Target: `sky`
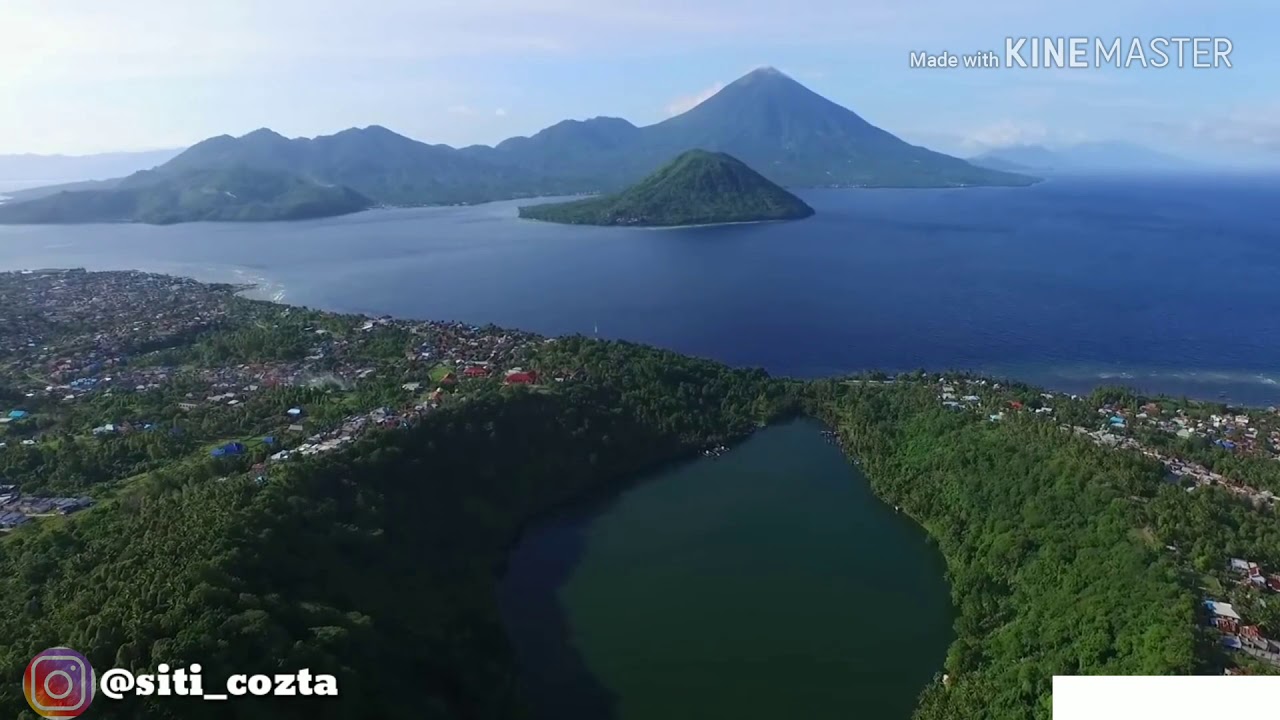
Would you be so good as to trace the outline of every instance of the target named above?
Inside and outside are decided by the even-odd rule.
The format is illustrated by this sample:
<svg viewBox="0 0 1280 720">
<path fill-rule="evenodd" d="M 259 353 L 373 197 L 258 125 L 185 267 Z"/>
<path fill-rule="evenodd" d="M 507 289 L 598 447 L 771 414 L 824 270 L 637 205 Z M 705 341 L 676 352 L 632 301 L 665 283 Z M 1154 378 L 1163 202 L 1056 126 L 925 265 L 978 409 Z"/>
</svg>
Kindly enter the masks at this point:
<svg viewBox="0 0 1280 720">
<path fill-rule="evenodd" d="M 657 122 L 690 106 L 754 67 L 771 65 L 910 142 L 962 156 L 1016 143 L 1066 144 L 1097 140 L 1133 141 L 1190 158 L 1280 166 L 1280 5 L 1274 0 L 985 0 L 971 4 L 944 0 L 397 0 L 218 0 L 212 3 L 165 0 L 0 0 L 0 153 L 84 153 L 178 147 L 212 136 L 269 127 L 288 136 L 312 136 L 376 123 L 423 141 L 461 146 L 529 134 L 565 118 L 619 116 L 641 125 Z M 1186 36 L 1229 38 L 1231 68 L 910 68 L 910 53 L 1004 51 L 1007 36 L 1135 38 Z"/>
</svg>

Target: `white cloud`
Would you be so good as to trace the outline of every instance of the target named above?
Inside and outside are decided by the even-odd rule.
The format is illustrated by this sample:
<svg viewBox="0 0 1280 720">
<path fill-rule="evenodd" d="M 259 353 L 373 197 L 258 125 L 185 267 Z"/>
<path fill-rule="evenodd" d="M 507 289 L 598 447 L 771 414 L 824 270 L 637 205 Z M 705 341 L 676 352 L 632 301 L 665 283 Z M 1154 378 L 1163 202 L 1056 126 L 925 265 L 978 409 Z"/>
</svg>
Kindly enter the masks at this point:
<svg viewBox="0 0 1280 720">
<path fill-rule="evenodd" d="M 695 94 L 680 97 L 672 101 L 665 106 L 665 111 L 668 116 L 678 115 L 691 109 L 722 90 L 725 86 L 723 82 L 716 82 L 711 86 Z"/>
<path fill-rule="evenodd" d="M 494 112 L 495 116 L 500 117 L 504 117 L 508 114 L 505 108 L 497 108 Z"/>
<path fill-rule="evenodd" d="M 458 115 L 471 115 L 475 114 L 474 109 L 467 105 L 463 104 L 458 104 L 447 107 L 447 112 Z"/>
</svg>

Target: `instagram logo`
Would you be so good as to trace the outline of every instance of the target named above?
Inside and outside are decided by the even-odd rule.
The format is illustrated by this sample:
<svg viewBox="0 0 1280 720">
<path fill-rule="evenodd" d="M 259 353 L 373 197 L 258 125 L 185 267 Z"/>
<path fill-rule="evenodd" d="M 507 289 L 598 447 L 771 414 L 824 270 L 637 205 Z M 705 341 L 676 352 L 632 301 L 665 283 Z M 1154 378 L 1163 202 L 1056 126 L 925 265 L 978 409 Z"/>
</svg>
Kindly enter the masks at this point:
<svg viewBox="0 0 1280 720">
<path fill-rule="evenodd" d="M 85 657 L 72 649 L 64 647 L 49 648 L 36 655 L 27 666 L 23 679 L 23 692 L 31 708 L 40 716 L 46 718 L 66 718 L 79 716 L 87 709 L 93 700 L 95 685 L 94 671 Z"/>
</svg>

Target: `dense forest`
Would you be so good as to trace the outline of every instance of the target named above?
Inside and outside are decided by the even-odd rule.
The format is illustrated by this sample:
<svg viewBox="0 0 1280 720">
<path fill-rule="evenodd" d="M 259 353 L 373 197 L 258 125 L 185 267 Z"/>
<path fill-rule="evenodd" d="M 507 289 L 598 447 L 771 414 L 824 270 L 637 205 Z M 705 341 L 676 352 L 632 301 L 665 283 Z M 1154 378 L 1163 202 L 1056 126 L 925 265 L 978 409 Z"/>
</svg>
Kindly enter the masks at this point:
<svg viewBox="0 0 1280 720">
<path fill-rule="evenodd" d="M 0 631 L 7 639 L 0 660 L 3 673 L 17 678 L 34 652 L 55 645 L 75 646 L 97 667 L 153 668 L 157 663 L 203 663 L 207 689 L 232 672 L 265 672 L 306 667 L 340 677 L 338 700 L 239 701 L 223 705 L 160 697 L 100 703 L 97 716 L 126 718 L 213 717 L 380 717 L 471 718 L 520 716 L 521 706 L 493 592 L 496 573 L 523 523 L 574 497 L 634 479 L 638 473 L 714 443 L 729 442 L 794 409 L 788 388 L 757 371 L 739 371 L 633 345 L 565 339 L 539 357 L 539 368 L 580 367 L 586 378 L 552 392 L 495 386 L 431 415 L 409 430 L 373 433 L 348 452 L 287 464 L 263 484 L 238 474 L 220 481 L 192 474 L 182 465 L 156 471 L 80 517 L 24 529 L 0 544 Z M 17 683 L 0 686 L 0 713 L 31 717 Z"/>
<path fill-rule="evenodd" d="M 877 494 L 916 518 L 941 545 L 958 614 L 957 637 L 946 658 L 944 675 L 924 692 L 916 717 L 920 720 L 975 718 L 1050 718 L 1053 674 L 1158 675 L 1221 672 L 1223 659 L 1203 629 L 1198 610 L 1205 584 L 1223 590 L 1213 576 L 1233 553 L 1274 564 L 1280 561 L 1280 525 L 1271 511 L 1259 511 L 1217 490 L 1189 492 L 1164 482 L 1163 468 L 1137 454 L 1104 449 L 1055 424 L 1027 415 L 990 423 L 984 415 L 948 411 L 938 403 L 936 389 L 924 383 L 858 384 L 832 380 L 813 383 L 808 390 L 808 410 L 835 426 L 848 452 L 857 458 Z M 1274 611 L 1261 615 L 1269 628 L 1279 619 Z"/>
</svg>

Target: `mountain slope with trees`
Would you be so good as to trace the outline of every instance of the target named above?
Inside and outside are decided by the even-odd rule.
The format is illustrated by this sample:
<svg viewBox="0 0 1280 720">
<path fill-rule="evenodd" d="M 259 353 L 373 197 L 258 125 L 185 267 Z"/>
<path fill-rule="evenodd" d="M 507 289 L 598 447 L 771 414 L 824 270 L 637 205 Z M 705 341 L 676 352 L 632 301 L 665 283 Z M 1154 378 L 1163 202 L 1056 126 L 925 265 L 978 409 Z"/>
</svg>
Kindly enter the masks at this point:
<svg viewBox="0 0 1280 720">
<path fill-rule="evenodd" d="M 525 218 L 572 224 L 650 226 L 668 226 L 797 219 L 812 215 L 814 210 L 797 197 L 769 181 L 735 158 L 723 153 L 692 150 L 684 153 L 642 181 L 618 194 L 574 201 L 521 207 L 518 214 Z"/>
<path fill-rule="evenodd" d="M 26 202 L 0 205 L 0 224 L 127 222 L 163 224 L 197 221 L 257 221 L 294 220 L 347 214 L 367 209 L 372 204 L 369 199 L 347 188 L 326 186 L 282 172 L 236 166 L 225 169 L 172 172 L 145 171 L 131 176 L 111 189 L 61 192 Z"/>
</svg>

